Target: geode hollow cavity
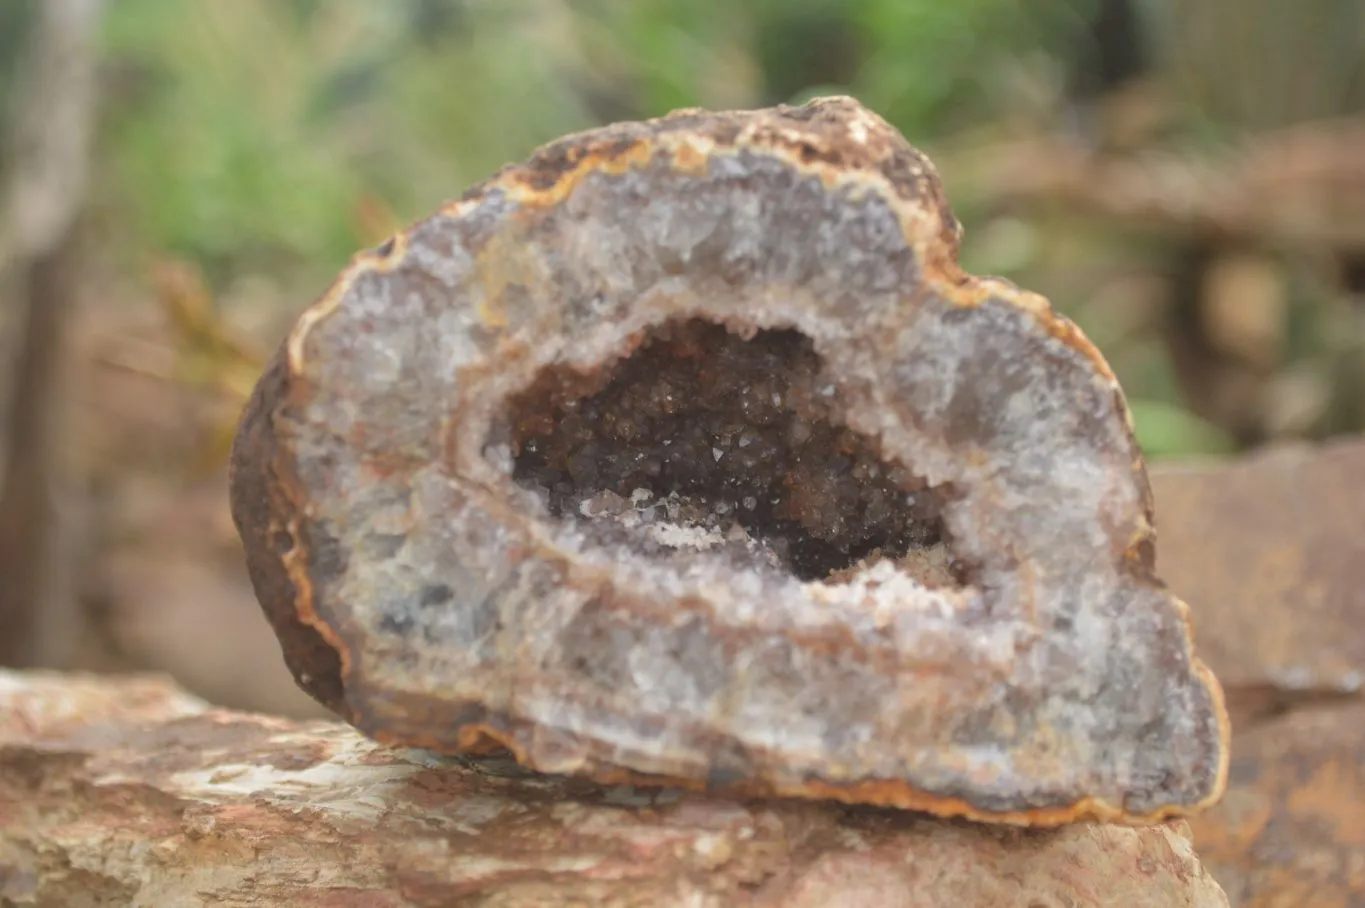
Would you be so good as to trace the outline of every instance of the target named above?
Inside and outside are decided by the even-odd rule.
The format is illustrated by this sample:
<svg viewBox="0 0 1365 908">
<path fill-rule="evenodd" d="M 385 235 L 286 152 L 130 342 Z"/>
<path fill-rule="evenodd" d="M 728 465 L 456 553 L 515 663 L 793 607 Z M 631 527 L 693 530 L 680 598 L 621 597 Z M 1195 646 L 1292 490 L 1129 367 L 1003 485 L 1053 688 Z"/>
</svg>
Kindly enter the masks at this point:
<svg viewBox="0 0 1365 908">
<path fill-rule="evenodd" d="M 366 733 L 384 741 L 464 754 L 505 748 L 531 769 L 618 781 L 866 802 L 1016 824 L 1051 825 L 1089 818 L 1143 823 L 1205 807 L 1222 793 L 1229 735 L 1219 685 L 1193 652 L 1186 607 L 1155 579 L 1151 492 L 1120 388 L 1099 352 L 1040 297 L 957 268 L 958 229 L 930 163 L 881 120 L 848 98 L 826 98 L 798 108 L 722 113 L 691 111 L 566 137 L 498 175 L 353 264 L 299 320 L 250 400 L 232 455 L 232 505 L 257 593 L 302 688 Z"/>
</svg>

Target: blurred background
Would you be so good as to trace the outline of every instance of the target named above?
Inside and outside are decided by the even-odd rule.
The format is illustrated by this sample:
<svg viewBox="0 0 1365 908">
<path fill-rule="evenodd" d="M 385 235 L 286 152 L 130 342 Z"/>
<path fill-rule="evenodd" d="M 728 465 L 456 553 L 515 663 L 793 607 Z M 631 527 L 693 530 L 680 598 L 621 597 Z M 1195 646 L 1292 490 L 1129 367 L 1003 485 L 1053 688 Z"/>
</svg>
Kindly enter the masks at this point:
<svg viewBox="0 0 1365 908">
<path fill-rule="evenodd" d="M 291 684 L 249 589 L 226 505 L 225 459 L 237 415 L 267 352 L 352 255 L 561 133 L 686 106 L 753 107 L 849 92 L 886 117 L 937 162 L 966 235 L 963 257 L 969 270 L 1005 276 L 1047 295 L 1108 355 L 1129 396 L 1141 441 L 1152 458 L 1228 456 L 1279 440 L 1358 432 L 1365 424 L 1365 0 L 233 0 L 0 0 L 0 664 L 167 671 L 217 703 L 301 715 L 317 711 Z"/>
</svg>

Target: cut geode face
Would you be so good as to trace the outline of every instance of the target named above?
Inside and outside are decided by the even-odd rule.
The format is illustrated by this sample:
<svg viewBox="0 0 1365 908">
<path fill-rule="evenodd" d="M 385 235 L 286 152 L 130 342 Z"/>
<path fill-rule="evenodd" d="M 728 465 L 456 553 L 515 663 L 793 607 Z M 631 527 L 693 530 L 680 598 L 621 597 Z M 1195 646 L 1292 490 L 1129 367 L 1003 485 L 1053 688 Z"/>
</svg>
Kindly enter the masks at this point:
<svg viewBox="0 0 1365 908">
<path fill-rule="evenodd" d="M 885 804 L 1010 823 L 1049 825 L 1089 818 L 1146 823 L 1216 801 L 1227 773 L 1227 726 L 1217 682 L 1193 654 L 1185 606 L 1155 580 L 1151 495 L 1119 387 L 1099 353 L 1040 297 L 957 269 L 958 231 L 929 162 L 856 101 L 833 97 L 801 107 L 737 113 L 688 112 L 567 137 L 497 176 L 352 266 L 298 324 L 257 387 L 233 449 L 232 504 L 257 592 L 302 687 L 372 737 L 454 753 L 506 748 L 532 769 L 594 778 Z"/>
</svg>

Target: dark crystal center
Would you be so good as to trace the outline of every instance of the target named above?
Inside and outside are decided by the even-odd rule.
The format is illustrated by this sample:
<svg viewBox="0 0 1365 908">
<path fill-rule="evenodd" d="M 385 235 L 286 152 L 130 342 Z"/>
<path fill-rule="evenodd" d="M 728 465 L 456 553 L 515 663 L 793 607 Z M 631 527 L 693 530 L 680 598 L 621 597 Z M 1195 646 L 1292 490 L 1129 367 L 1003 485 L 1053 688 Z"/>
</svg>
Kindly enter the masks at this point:
<svg viewBox="0 0 1365 908">
<path fill-rule="evenodd" d="M 505 430 L 511 442 L 516 483 L 542 492 L 554 516 L 615 527 L 647 549 L 717 549 L 771 564 L 804 580 L 829 579 L 869 558 L 917 559 L 928 583 L 951 582 L 935 495 L 901 465 L 882 458 L 871 440 L 842 425 L 837 387 L 807 336 L 792 330 L 762 330 L 747 339 L 703 320 L 668 323 L 652 332 L 630 356 L 592 376 L 555 368 L 543 370 L 529 388 L 513 399 Z M 933 576 L 934 552 L 942 554 L 941 577 Z"/>
</svg>

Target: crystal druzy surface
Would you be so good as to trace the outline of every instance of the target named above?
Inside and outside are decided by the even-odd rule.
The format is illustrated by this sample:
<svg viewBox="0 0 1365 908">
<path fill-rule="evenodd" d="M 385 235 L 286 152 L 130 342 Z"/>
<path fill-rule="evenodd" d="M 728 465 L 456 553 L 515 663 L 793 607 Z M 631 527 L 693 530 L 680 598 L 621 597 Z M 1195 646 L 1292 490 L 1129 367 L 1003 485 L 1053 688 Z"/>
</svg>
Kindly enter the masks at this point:
<svg viewBox="0 0 1365 908">
<path fill-rule="evenodd" d="M 1218 799 L 1227 769 L 1227 725 L 1217 681 L 1194 655 L 1185 606 L 1157 581 L 1151 493 L 1120 388 L 1098 351 L 1040 297 L 957 268 L 958 231 L 931 164 L 877 117 L 848 98 L 827 98 L 799 108 L 721 113 L 690 111 L 567 137 L 504 171 L 353 264 L 300 319 L 257 387 L 233 448 L 232 504 L 257 592 L 301 686 L 376 739 L 464 754 L 505 748 L 531 769 L 591 778 L 874 803 L 1010 823 L 1050 825 L 1088 818 L 1142 822 L 1193 811 Z"/>
</svg>

